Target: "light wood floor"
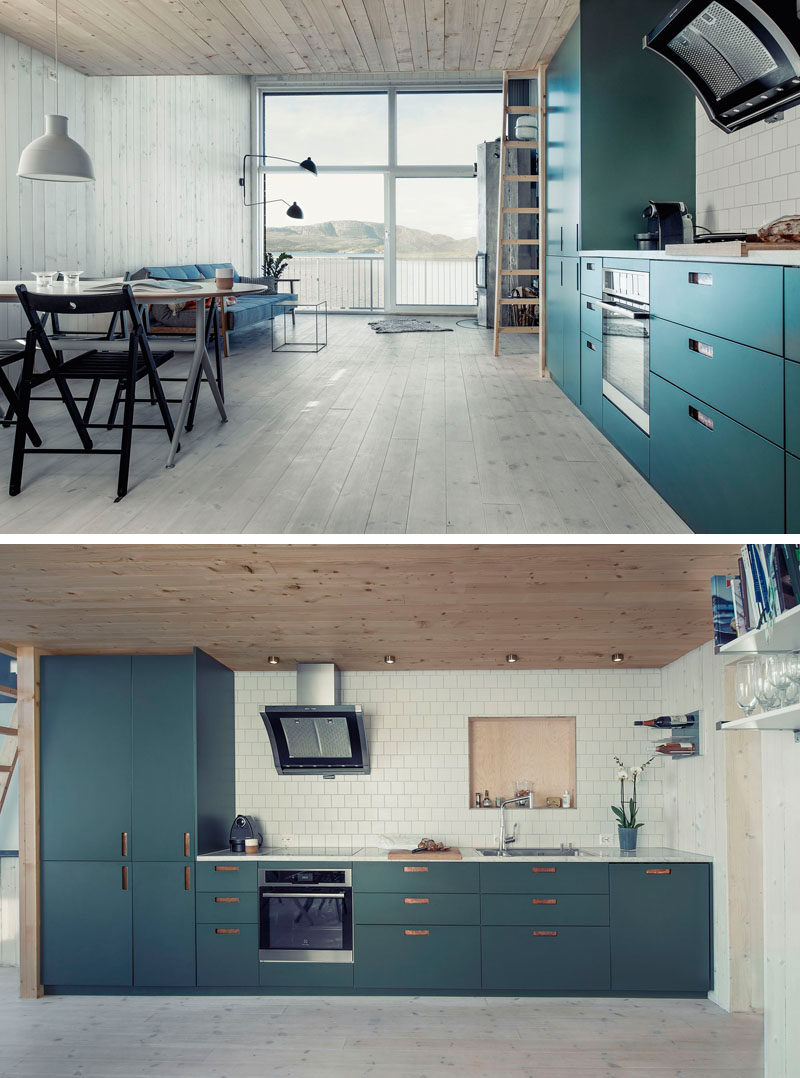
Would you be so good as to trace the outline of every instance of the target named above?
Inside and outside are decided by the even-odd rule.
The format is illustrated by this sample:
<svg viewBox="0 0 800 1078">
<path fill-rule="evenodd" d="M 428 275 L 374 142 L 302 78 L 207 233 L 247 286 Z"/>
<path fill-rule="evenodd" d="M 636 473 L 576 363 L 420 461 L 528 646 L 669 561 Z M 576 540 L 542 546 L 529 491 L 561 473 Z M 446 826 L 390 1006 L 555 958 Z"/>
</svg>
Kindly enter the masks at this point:
<svg viewBox="0 0 800 1078">
<path fill-rule="evenodd" d="M 308 997 L 70 996 L 23 1002 L 16 998 L 16 970 L 0 968 L 0 1078 L 152 1078 L 362 1078 L 432 1078 L 440 1075 L 511 1078 L 758 1078 L 762 1075 L 762 1019 L 753 1015 L 728 1015 L 709 1001 L 418 997 Z"/>
<path fill-rule="evenodd" d="M 528 336 L 504 338 L 502 358 L 491 357 L 491 333 L 440 318 L 454 333 L 378 335 L 368 328 L 366 316 L 337 316 L 330 319 L 330 346 L 317 355 L 273 353 L 258 332 L 226 362 L 226 392 L 230 421 L 221 425 L 205 387 L 194 431 L 185 436 L 175 469 L 165 470 L 166 436 L 158 431 L 135 432 L 130 493 L 114 505 L 117 457 L 84 455 L 28 456 L 22 493 L 13 499 L 6 495 L 13 431 L 0 429 L 0 533 L 102 533 L 672 533 L 690 530 L 552 382 L 539 380 Z M 49 445 L 78 445 L 60 404 L 38 403 L 32 417 Z M 118 445 L 119 433 L 98 432 L 97 445 Z M 141 405 L 140 420 L 150 422 L 148 405 Z M 308 319 L 298 317 L 298 329 L 309 330 Z M 180 373 L 187 360 L 172 361 Z"/>
</svg>

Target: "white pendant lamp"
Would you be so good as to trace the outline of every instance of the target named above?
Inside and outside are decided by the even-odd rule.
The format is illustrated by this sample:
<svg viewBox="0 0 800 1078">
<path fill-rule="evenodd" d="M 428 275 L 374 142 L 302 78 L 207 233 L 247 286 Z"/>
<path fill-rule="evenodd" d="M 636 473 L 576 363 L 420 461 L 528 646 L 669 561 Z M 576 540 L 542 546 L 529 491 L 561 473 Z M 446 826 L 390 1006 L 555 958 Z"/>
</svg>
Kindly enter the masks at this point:
<svg viewBox="0 0 800 1078">
<path fill-rule="evenodd" d="M 95 179 L 94 170 L 90 156 L 79 144 L 68 136 L 67 129 L 68 121 L 66 116 L 58 114 L 58 0 L 55 0 L 55 53 L 56 75 L 56 114 L 45 114 L 45 133 L 28 144 L 21 153 L 17 173 L 19 177 L 41 180 L 72 182 L 87 182 Z"/>
</svg>

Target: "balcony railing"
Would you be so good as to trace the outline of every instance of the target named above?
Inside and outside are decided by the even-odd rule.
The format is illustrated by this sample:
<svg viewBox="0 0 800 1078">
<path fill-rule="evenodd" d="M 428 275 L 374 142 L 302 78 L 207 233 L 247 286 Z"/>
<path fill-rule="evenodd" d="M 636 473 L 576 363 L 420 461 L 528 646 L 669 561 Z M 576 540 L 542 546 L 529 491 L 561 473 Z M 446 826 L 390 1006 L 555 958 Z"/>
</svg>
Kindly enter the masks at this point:
<svg viewBox="0 0 800 1078">
<path fill-rule="evenodd" d="M 298 279 L 301 299 L 309 301 L 327 300 L 329 310 L 370 312 L 383 310 L 386 301 L 384 283 L 384 255 L 319 255 L 299 253 L 294 254 L 286 275 Z M 399 258 L 396 262 L 396 292 L 398 305 L 471 306 L 475 305 L 475 275 L 473 259 L 427 259 Z"/>
</svg>

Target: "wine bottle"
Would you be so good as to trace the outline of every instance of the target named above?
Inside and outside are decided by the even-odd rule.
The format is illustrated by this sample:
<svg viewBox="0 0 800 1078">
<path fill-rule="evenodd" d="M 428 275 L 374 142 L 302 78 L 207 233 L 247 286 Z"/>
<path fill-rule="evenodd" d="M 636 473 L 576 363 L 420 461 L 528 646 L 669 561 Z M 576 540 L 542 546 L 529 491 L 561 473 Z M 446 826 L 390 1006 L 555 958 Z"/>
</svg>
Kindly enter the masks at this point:
<svg viewBox="0 0 800 1078">
<path fill-rule="evenodd" d="M 638 720 L 633 723 L 637 726 L 645 726 L 666 729 L 673 729 L 690 727 L 695 725 L 696 720 L 694 715 L 672 715 L 668 716 L 660 716 L 655 719 L 647 720 Z"/>
<path fill-rule="evenodd" d="M 692 742 L 673 741 L 661 743 L 655 746 L 655 751 L 667 755 L 693 755 L 696 751 L 696 745 Z"/>
<path fill-rule="evenodd" d="M 491 807 L 492 803 L 489 797 L 488 790 L 486 790 L 483 802 L 483 807 Z"/>
</svg>

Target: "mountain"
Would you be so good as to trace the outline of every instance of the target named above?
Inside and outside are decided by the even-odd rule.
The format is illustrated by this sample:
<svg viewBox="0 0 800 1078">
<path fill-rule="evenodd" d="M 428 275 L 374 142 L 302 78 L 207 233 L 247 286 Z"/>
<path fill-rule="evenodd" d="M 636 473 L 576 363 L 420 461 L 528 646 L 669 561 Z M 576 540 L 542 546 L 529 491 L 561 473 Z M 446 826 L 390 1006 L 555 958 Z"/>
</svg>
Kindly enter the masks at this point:
<svg viewBox="0 0 800 1078">
<path fill-rule="evenodd" d="M 382 253 L 385 228 L 382 223 L 351 220 L 340 220 L 317 224 L 270 227 L 266 230 L 267 248 L 276 253 L 284 250 L 291 253 L 311 252 L 322 253 L 367 254 Z M 473 258 L 476 252 L 476 238 L 461 239 L 397 225 L 396 231 L 399 257 L 428 257 Z"/>
</svg>

